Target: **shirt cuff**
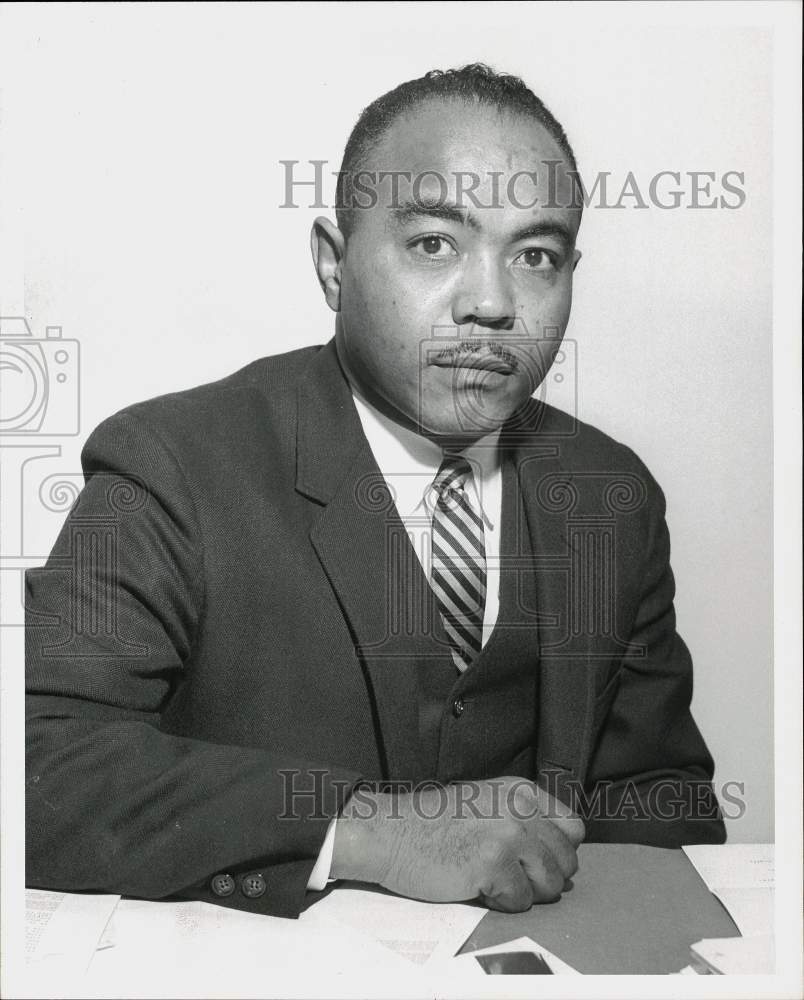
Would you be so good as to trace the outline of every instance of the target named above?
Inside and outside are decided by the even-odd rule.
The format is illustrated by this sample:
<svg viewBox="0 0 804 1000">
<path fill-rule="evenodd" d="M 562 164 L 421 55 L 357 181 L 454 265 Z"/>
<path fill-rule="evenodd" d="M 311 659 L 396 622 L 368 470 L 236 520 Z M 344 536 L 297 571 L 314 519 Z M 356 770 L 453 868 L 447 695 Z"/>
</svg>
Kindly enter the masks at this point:
<svg viewBox="0 0 804 1000">
<path fill-rule="evenodd" d="M 310 875 L 307 885 L 307 891 L 322 891 L 328 883 L 331 870 L 336 822 L 334 817 L 329 824 L 327 832 L 314 867 Z"/>
</svg>

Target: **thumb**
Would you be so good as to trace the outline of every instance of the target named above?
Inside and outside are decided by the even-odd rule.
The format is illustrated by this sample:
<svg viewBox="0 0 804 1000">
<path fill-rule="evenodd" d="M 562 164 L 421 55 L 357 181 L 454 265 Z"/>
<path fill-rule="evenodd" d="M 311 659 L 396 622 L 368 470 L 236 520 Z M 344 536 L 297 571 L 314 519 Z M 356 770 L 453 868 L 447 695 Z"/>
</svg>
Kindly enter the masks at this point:
<svg viewBox="0 0 804 1000">
<path fill-rule="evenodd" d="M 576 849 L 585 839 L 585 825 L 578 815 L 567 805 L 541 787 L 536 787 L 537 806 L 540 813 L 556 825 Z"/>
</svg>

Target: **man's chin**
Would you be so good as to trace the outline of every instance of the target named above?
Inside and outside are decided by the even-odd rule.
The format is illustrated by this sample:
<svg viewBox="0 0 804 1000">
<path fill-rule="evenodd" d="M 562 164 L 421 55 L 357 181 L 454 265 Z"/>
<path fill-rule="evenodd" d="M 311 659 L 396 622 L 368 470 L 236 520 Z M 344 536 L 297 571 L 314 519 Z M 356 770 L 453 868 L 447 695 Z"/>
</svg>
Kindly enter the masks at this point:
<svg viewBox="0 0 804 1000">
<path fill-rule="evenodd" d="M 419 398 L 420 410 L 417 420 L 423 434 L 432 437 L 450 437 L 472 441 L 496 432 L 526 404 L 531 392 L 529 382 L 519 374 L 508 375 L 489 371 L 465 373 L 469 376 L 462 378 L 465 372 L 451 373 L 448 389 L 439 383 L 428 385 Z"/>
<path fill-rule="evenodd" d="M 486 388 L 479 392 L 440 392 L 441 387 L 429 387 L 415 400 L 407 400 L 407 405 L 396 404 L 372 394 L 370 401 L 390 418 L 420 435 L 440 443 L 461 443 L 464 447 L 497 431 L 528 402 L 529 395 L 527 385 L 518 384 L 515 391 L 490 391 Z M 510 390 L 514 390 L 514 385 L 509 381 Z"/>
<path fill-rule="evenodd" d="M 440 443 L 462 443 L 465 447 L 482 438 L 497 432 L 513 413 L 507 409 L 499 412 L 467 412 L 431 413 L 423 414 L 419 422 L 419 433 Z"/>
</svg>

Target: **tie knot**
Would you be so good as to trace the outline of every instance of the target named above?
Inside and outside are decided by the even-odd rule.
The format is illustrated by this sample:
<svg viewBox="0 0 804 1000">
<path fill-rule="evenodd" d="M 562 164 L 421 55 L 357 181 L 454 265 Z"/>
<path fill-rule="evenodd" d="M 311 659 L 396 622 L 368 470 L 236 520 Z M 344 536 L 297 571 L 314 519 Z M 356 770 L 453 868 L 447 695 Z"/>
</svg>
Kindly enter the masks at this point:
<svg viewBox="0 0 804 1000">
<path fill-rule="evenodd" d="M 446 455 L 439 469 L 433 482 L 433 488 L 442 498 L 453 492 L 459 492 L 464 489 L 467 480 L 471 475 L 471 468 L 467 460 L 459 455 Z"/>
</svg>

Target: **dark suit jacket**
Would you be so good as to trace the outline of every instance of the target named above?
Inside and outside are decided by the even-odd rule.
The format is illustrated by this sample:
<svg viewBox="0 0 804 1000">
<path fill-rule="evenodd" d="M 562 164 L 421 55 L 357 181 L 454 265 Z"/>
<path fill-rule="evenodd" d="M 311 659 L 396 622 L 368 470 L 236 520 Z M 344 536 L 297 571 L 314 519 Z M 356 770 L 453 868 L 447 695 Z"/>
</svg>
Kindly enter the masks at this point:
<svg viewBox="0 0 804 1000">
<path fill-rule="evenodd" d="M 448 650 L 430 634 L 389 634 L 385 550 L 390 507 L 378 499 L 379 475 L 331 344 L 258 361 L 220 382 L 128 407 L 96 428 L 81 455 L 87 482 L 44 568 L 28 573 L 27 884 L 65 890 L 109 891 L 149 898 L 183 895 L 269 913 L 296 916 L 328 824 L 359 778 L 439 778 L 431 741 L 421 740 L 421 662 L 451 664 Z M 632 451 L 557 411 L 533 402 L 504 433 L 523 499 L 524 523 L 535 557 L 519 569 L 536 581 L 539 638 L 537 728 L 533 774 L 568 801 L 580 792 L 590 839 L 633 840 L 667 846 L 725 838 L 710 786 L 713 763 L 689 712 L 692 678 L 689 654 L 676 632 L 663 495 Z M 260 870 L 268 890 L 257 898 L 213 896 L 210 876 Z"/>
</svg>

